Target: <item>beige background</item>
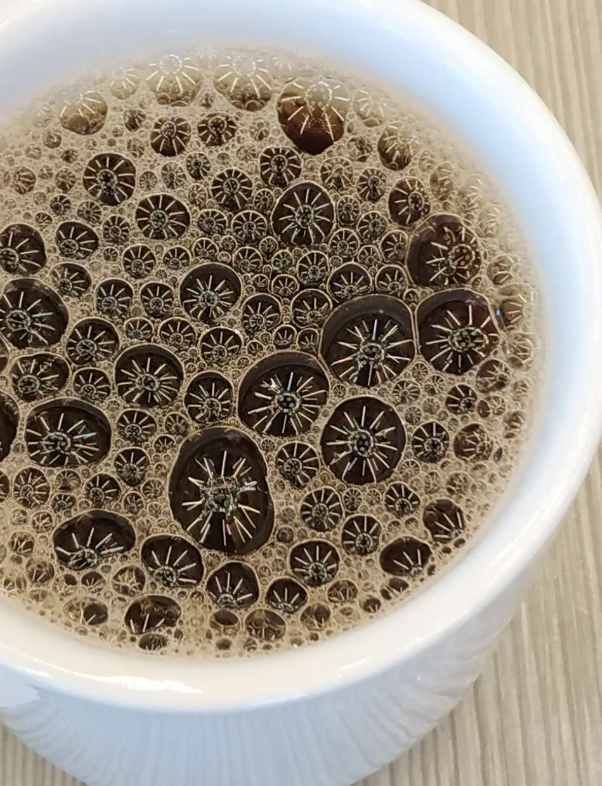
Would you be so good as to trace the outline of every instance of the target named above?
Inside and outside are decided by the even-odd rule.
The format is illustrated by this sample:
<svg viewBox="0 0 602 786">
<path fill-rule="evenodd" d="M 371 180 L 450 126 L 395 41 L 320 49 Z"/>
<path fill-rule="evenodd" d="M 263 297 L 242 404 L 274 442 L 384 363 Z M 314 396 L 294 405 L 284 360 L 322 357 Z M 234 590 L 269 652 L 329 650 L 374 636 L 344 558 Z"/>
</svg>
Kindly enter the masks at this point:
<svg viewBox="0 0 602 786">
<path fill-rule="evenodd" d="M 599 457 L 567 518 L 536 583 L 481 679 L 449 718 L 421 744 L 398 761 L 364 782 L 361 786 L 597 786 L 602 783 L 602 653 L 602 600 L 602 471 Z M 589 170 L 598 190 L 602 194 L 602 0 L 427 0 L 430 4 L 463 24 L 500 53 L 542 96 L 568 133 Z M 8 732 L 0 728 L 0 786 L 79 786 L 75 781 L 32 754 Z"/>
</svg>

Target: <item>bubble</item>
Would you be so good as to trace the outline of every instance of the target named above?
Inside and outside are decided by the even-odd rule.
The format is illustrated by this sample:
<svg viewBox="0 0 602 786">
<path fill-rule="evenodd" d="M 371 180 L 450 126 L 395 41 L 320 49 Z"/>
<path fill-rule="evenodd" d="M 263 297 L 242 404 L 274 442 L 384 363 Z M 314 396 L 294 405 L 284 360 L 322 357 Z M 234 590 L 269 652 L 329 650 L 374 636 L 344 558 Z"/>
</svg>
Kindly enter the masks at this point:
<svg viewBox="0 0 602 786">
<path fill-rule="evenodd" d="M 124 318 L 128 313 L 131 307 L 133 296 L 133 290 L 127 283 L 116 279 L 110 279 L 102 282 L 96 291 L 96 307 L 99 313 L 103 316 L 110 319 L 119 318 Z"/>
<path fill-rule="evenodd" d="M 252 569 L 243 563 L 237 562 L 230 562 L 221 567 L 210 576 L 207 583 L 207 591 L 213 602 L 222 609 L 244 609 L 254 604 L 259 596 L 259 586 L 255 575 Z"/>
<path fill-rule="evenodd" d="M 465 520 L 463 512 L 453 501 L 446 499 L 442 499 L 432 503 L 425 507 L 423 515 L 423 522 L 425 527 L 429 532 L 433 540 L 438 543 L 446 543 L 454 540 L 465 533 Z"/>
<path fill-rule="evenodd" d="M 420 576 L 425 570 L 432 556 L 431 548 L 426 543 L 410 537 L 403 537 L 394 541 L 383 549 L 380 556 L 380 565 L 385 572 L 396 576 L 413 577 Z"/>
<path fill-rule="evenodd" d="M 498 360 L 493 359 L 485 362 L 480 365 L 477 372 L 476 385 L 479 392 L 486 394 L 504 390 L 510 382 L 511 377 L 510 370 L 507 365 Z"/>
<path fill-rule="evenodd" d="M 278 301 L 274 298 L 268 295 L 257 295 L 248 299 L 243 306 L 243 312 L 241 322 L 244 329 L 247 335 L 251 336 L 264 331 L 271 331 L 278 325 L 281 320 L 281 310 Z"/>
<path fill-rule="evenodd" d="M 353 300 L 353 307 L 335 314 L 327 321 L 323 332 L 322 353 L 332 372 L 342 379 L 366 387 L 373 387 L 400 375 L 414 356 L 414 347 L 411 317 L 404 305 L 397 300 L 377 295 Z"/>
<path fill-rule="evenodd" d="M 102 508 L 108 506 L 119 497 L 120 489 L 118 482 L 112 476 L 102 473 L 92 477 L 86 484 L 85 489 L 85 493 L 87 498 L 94 507 Z"/>
<path fill-rule="evenodd" d="M 274 516 L 273 504 L 266 480 L 266 470 L 263 458 L 254 443 L 240 432 L 231 429 L 209 428 L 189 440 L 181 450 L 170 479 L 170 502 L 173 513 L 184 529 L 201 545 L 227 553 L 247 554 L 265 543 L 271 534 Z"/>
<path fill-rule="evenodd" d="M 262 361 L 250 370 L 241 383 L 239 390 L 239 416 L 244 423 L 257 432 L 275 436 L 290 437 L 305 433 L 319 416 L 321 409 L 328 400 L 328 383 L 325 375 L 318 363 L 310 356 L 292 352 L 273 356 Z"/>
<path fill-rule="evenodd" d="M 408 166 L 412 159 L 413 152 L 410 138 L 407 131 L 399 124 L 389 124 L 381 133 L 378 139 L 378 154 L 383 165 L 387 168 L 394 171 L 402 171 Z"/>
<path fill-rule="evenodd" d="M 284 132 L 295 144 L 297 148 L 312 155 L 320 154 L 343 136 L 344 124 L 350 101 L 347 89 L 343 83 L 335 79 L 300 76 L 286 85 L 278 100 L 278 118 Z"/>
<path fill-rule="evenodd" d="M 316 587 L 329 583 L 336 575 L 338 571 L 340 558 L 335 548 L 329 542 L 316 540 L 302 543 L 297 546 L 291 551 L 290 560 L 290 567 L 294 574 L 308 587 Z"/>
<path fill-rule="evenodd" d="M 387 508 L 396 515 L 402 517 L 406 517 L 414 514 L 417 510 L 420 503 L 420 499 L 416 493 L 406 485 L 401 483 L 395 483 L 388 487 L 385 496 L 385 503 Z"/>
<path fill-rule="evenodd" d="M 154 124 L 150 136 L 150 144 L 155 153 L 167 157 L 172 157 L 183 153 L 190 140 L 191 134 L 191 126 L 185 119 L 176 116 L 160 117 Z"/>
<path fill-rule="evenodd" d="M 365 295 L 369 293 L 371 289 L 371 283 L 370 276 L 362 266 L 354 263 L 348 263 L 340 267 L 332 273 L 328 281 L 328 288 L 334 300 L 341 303 L 361 295 Z"/>
<path fill-rule="evenodd" d="M 454 290 L 444 294 L 432 296 L 421 304 L 418 313 L 418 322 L 422 353 L 437 370 L 458 375 L 464 374 L 490 354 L 497 344 L 499 339 L 498 331 L 492 319 L 488 302 L 483 298 L 471 292 L 462 290 Z"/>
<path fill-rule="evenodd" d="M 65 613 L 69 619 L 76 623 L 88 626 L 95 626 L 104 624 L 108 618 L 108 610 L 106 605 L 91 598 L 74 598 L 66 603 L 64 607 Z"/>
<path fill-rule="evenodd" d="M 216 424 L 226 420 L 230 417 L 233 407 L 233 391 L 232 386 L 226 378 L 219 374 L 211 372 L 206 372 L 195 377 L 191 382 L 186 392 L 185 401 L 186 409 L 192 420 L 202 425 Z"/>
<path fill-rule="evenodd" d="M 277 611 L 284 614 L 293 614 L 299 611 L 307 602 L 308 594 L 302 585 L 292 579 L 282 578 L 272 583 L 268 589 L 266 596 L 266 600 L 269 605 Z"/>
<path fill-rule="evenodd" d="M 182 614 L 179 605 L 171 598 L 155 595 L 151 595 L 135 601 L 129 606 L 125 616 L 125 623 L 128 629 L 135 635 L 140 635 L 166 628 L 173 628 Z"/>
<path fill-rule="evenodd" d="M 219 113 L 210 113 L 200 121 L 197 128 L 200 139 L 208 148 L 224 146 L 233 139 L 236 133 L 237 127 L 236 123 L 233 118 L 225 114 Z"/>
<path fill-rule="evenodd" d="M 374 552 L 378 548 L 381 530 L 380 524 L 374 517 L 367 515 L 357 515 L 350 518 L 346 521 L 342 531 L 342 545 L 345 551 L 351 554 L 364 557 Z"/>
<path fill-rule="evenodd" d="M 142 345 L 126 351 L 119 358 L 115 368 L 115 380 L 118 393 L 128 404 L 143 405 L 150 408 L 166 406 L 177 396 L 183 377 L 183 373 L 181 365 L 174 355 L 159 347 Z"/>
<path fill-rule="evenodd" d="M 273 611 L 261 609 L 257 609 L 246 616 L 245 627 L 248 634 L 254 638 L 266 641 L 274 641 L 283 637 L 286 629 L 286 624 L 282 617 Z"/>
<path fill-rule="evenodd" d="M 537 339 L 533 336 L 522 333 L 514 333 L 508 337 L 506 350 L 505 354 L 511 366 L 517 369 L 529 369 L 533 362 L 537 344 Z"/>
<path fill-rule="evenodd" d="M 321 443 L 324 460 L 338 478 L 347 482 L 360 485 L 385 479 L 391 475 L 399 461 L 405 445 L 405 433 L 402 425 L 394 410 L 376 398 L 363 397 L 349 400 L 339 405 L 329 420 L 323 432 Z"/>
<path fill-rule="evenodd" d="M 25 571 L 28 581 L 35 585 L 45 585 L 52 581 L 55 574 L 55 568 L 49 560 L 39 559 L 33 559 L 26 562 Z"/>
<path fill-rule="evenodd" d="M 325 604 L 319 603 L 314 603 L 305 608 L 301 615 L 301 621 L 304 626 L 311 631 L 319 631 L 325 628 L 330 620 L 331 616 L 331 611 Z"/>
<path fill-rule="evenodd" d="M 518 437 L 524 429 L 525 423 L 525 418 L 524 413 L 517 411 L 508 414 L 504 419 L 503 434 L 504 438 L 509 439 L 514 439 Z"/>
<path fill-rule="evenodd" d="M 125 566 L 117 571 L 112 579 L 112 585 L 114 590 L 119 594 L 128 597 L 134 597 L 143 591 L 145 586 L 146 580 L 144 572 L 138 566 L 133 565 L 129 566 Z"/>
<path fill-rule="evenodd" d="M 61 124 L 64 129 L 79 135 L 92 135 L 98 133 L 104 126 L 108 110 L 107 103 L 100 93 L 94 90 L 88 90 L 69 100 L 62 107 L 59 118 Z"/>
<path fill-rule="evenodd" d="M 148 539 L 144 542 L 141 552 L 142 560 L 156 582 L 163 584 L 168 589 L 179 587 L 186 589 L 193 587 L 199 583 L 203 576 L 203 566 L 200 553 L 194 546 L 182 538 L 171 536 L 156 536 Z"/>
<path fill-rule="evenodd" d="M 111 432 L 109 422 L 101 412 L 94 407 L 82 404 L 74 400 L 59 400 L 37 407 L 29 417 L 26 423 L 25 434 L 27 449 L 31 460 L 42 466 L 53 467 L 71 467 L 100 462 L 109 450 Z"/>
<path fill-rule="evenodd" d="M 259 160 L 259 168 L 261 177 L 265 184 L 272 187 L 286 187 L 301 174 L 301 170 L 302 166 L 300 157 L 293 149 L 285 147 L 271 147 L 264 150 L 261 154 Z"/>
<path fill-rule="evenodd" d="M 135 166 L 125 157 L 115 153 L 98 154 L 90 159 L 84 171 L 83 178 L 84 187 L 91 196 L 105 204 L 112 206 L 118 205 L 131 197 L 134 191 L 136 173 Z"/>
<path fill-rule="evenodd" d="M 116 514 L 94 510 L 69 520 L 58 528 L 53 535 L 54 548 L 58 561 L 70 569 L 79 571 L 97 567 L 102 562 L 109 559 L 115 559 L 116 555 L 129 551 L 135 543 L 134 531 L 126 519 Z"/>
<path fill-rule="evenodd" d="M 16 349 L 46 347 L 57 343 L 61 338 L 66 328 L 68 319 L 66 308 L 57 294 L 43 284 L 25 278 L 9 282 L 4 288 L 0 310 L 0 332 Z"/>
<path fill-rule="evenodd" d="M 9 224 L 0 235 L 0 265 L 5 272 L 19 276 L 35 274 L 45 266 L 47 259 L 44 241 L 40 233 L 35 229 L 25 224 Z"/>
<path fill-rule="evenodd" d="M 304 497 L 300 510 L 301 518 L 306 525 L 319 532 L 325 532 L 334 529 L 338 524 L 341 519 L 343 510 L 340 498 L 334 489 L 327 487 L 312 492 Z"/>
<path fill-rule="evenodd" d="M 127 486 L 137 486 L 141 484 L 145 478 L 149 468 L 150 461 L 147 453 L 139 448 L 129 448 L 116 454 L 114 461 L 115 469 L 118 476 Z"/>
</svg>

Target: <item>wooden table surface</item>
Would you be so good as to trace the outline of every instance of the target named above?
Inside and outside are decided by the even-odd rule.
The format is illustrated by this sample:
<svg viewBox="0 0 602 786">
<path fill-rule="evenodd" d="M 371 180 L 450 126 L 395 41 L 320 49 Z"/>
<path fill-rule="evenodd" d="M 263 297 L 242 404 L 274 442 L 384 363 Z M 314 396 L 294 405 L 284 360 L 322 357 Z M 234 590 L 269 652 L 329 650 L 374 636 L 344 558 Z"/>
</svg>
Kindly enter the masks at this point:
<svg viewBox="0 0 602 786">
<path fill-rule="evenodd" d="M 480 680 L 448 719 L 411 752 L 364 782 L 362 786 L 597 786 L 602 783 L 602 608 L 602 480 L 601 455 L 597 459 L 546 560 L 537 581 Z M 568 133 L 589 170 L 596 186 L 602 194 L 602 0 L 428 0 L 429 4 L 461 23 L 499 52 L 542 96 Z M 76 782 L 30 752 L 7 731 L 0 728 L 0 786 L 79 786 Z"/>
</svg>

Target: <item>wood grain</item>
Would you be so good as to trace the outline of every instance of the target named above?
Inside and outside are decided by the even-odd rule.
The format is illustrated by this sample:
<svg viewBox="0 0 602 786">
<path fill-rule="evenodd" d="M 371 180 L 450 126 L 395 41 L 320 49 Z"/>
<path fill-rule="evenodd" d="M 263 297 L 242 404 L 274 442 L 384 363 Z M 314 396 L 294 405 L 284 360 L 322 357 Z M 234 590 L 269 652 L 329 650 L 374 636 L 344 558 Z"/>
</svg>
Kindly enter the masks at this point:
<svg viewBox="0 0 602 786">
<path fill-rule="evenodd" d="M 363 786 L 597 786 L 602 783 L 602 525 L 602 468 L 598 457 L 556 540 L 537 581 L 479 682 L 448 719 L 407 755 L 364 782 Z M 429 4 L 455 19 L 493 47 L 524 76 L 548 104 L 566 130 L 588 168 L 598 190 L 602 194 L 602 94 L 599 81 L 602 70 L 602 5 L 599 0 L 429 0 Z M 78 786 L 76 782 L 31 753 L 7 731 L 0 728 L 0 786 Z"/>
</svg>

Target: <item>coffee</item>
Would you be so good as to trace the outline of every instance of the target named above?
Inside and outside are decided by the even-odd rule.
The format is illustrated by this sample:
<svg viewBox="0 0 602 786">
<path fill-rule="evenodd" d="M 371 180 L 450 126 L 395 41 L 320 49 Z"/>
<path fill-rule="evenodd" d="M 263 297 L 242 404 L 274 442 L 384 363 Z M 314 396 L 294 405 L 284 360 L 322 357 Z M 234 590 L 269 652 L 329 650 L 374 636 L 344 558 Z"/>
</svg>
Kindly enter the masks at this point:
<svg viewBox="0 0 602 786">
<path fill-rule="evenodd" d="M 483 525 L 512 478 L 532 420 L 540 371 L 539 308 L 534 272 L 509 212 L 465 150 L 406 100 L 317 62 L 309 65 L 285 54 L 251 52 L 169 54 L 150 63 L 133 63 L 78 87 L 58 90 L 3 127 L 0 254 L 1 302 L 0 490 L 3 516 L 0 581 L 6 593 L 49 620 L 110 644 L 183 655 L 235 655 L 276 650 L 330 637 L 400 605 L 453 559 Z"/>
</svg>

